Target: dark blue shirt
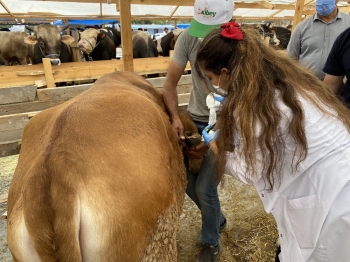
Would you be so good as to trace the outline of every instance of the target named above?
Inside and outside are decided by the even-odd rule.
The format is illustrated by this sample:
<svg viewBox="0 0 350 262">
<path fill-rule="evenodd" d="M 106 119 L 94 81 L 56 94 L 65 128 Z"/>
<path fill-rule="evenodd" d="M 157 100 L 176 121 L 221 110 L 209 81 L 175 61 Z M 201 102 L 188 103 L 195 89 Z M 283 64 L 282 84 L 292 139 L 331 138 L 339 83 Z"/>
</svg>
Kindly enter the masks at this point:
<svg viewBox="0 0 350 262">
<path fill-rule="evenodd" d="M 350 106 L 350 48 L 350 27 L 343 32 L 338 36 L 334 43 L 330 52 L 327 60 L 323 69 L 324 72 L 330 75 L 337 76 L 346 76 L 347 79 L 345 84 L 343 94 L 342 92 L 341 97 L 349 108 Z"/>
</svg>

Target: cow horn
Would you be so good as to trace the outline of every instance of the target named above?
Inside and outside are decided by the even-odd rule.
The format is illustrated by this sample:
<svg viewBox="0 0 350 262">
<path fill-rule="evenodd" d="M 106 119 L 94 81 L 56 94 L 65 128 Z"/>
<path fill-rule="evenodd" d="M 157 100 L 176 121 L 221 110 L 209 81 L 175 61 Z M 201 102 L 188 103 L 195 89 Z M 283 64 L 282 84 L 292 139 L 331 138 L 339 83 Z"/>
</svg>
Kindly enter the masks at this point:
<svg viewBox="0 0 350 262">
<path fill-rule="evenodd" d="M 69 26 L 69 24 L 61 28 L 61 32 L 62 32 L 68 28 Z"/>
<path fill-rule="evenodd" d="M 32 32 L 34 32 L 34 27 L 26 26 L 25 27 L 26 29 Z"/>
</svg>

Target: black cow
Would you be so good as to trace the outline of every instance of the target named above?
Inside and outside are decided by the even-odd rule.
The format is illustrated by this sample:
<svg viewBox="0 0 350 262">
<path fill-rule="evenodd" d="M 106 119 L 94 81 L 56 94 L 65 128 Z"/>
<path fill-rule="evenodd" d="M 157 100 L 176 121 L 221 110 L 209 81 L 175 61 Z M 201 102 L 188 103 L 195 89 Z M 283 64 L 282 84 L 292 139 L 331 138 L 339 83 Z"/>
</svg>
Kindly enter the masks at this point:
<svg viewBox="0 0 350 262">
<path fill-rule="evenodd" d="M 138 31 L 133 31 L 132 35 L 133 49 L 133 58 L 141 58 L 154 57 L 158 57 L 158 51 L 156 45 L 149 35 L 143 31 L 136 30 Z"/>
<path fill-rule="evenodd" d="M 108 37 L 110 37 L 113 41 L 116 47 L 120 46 L 121 44 L 121 34 L 117 29 L 111 28 L 103 28 L 105 29 L 101 29 L 101 30 L 106 32 Z"/>
<path fill-rule="evenodd" d="M 100 29 L 88 28 L 79 34 L 79 38 L 78 47 L 82 52 L 84 56 L 86 61 L 92 61 L 105 60 L 116 59 L 116 47 L 121 44 L 121 39 L 120 32 L 115 29 Z"/>
<path fill-rule="evenodd" d="M 33 64 L 37 64 L 42 63 L 42 58 L 50 58 L 51 64 L 54 65 L 58 65 L 62 62 L 72 62 L 72 52 L 71 48 L 69 44 L 73 43 L 75 40 L 72 36 L 59 34 L 70 26 L 68 25 L 62 28 L 59 26 L 54 26 L 50 24 L 43 24 L 41 25 L 32 27 L 26 26 L 27 29 L 35 33 L 34 35 L 27 36 L 24 40 L 25 43 L 34 45 L 34 55 Z"/>
<path fill-rule="evenodd" d="M 269 44 L 278 49 L 286 49 L 288 45 L 291 35 L 291 31 L 288 29 L 284 27 L 278 26 L 272 26 L 268 23 L 261 26 L 264 32 L 264 37 L 270 37 L 270 39 Z"/>
<path fill-rule="evenodd" d="M 170 52 L 170 50 L 174 50 L 175 44 L 177 39 L 181 33 L 182 33 L 183 29 L 175 29 L 174 31 L 170 32 L 164 36 L 160 39 L 156 40 L 154 40 L 155 44 L 156 44 L 159 55 L 165 56 L 169 56 Z"/>
</svg>

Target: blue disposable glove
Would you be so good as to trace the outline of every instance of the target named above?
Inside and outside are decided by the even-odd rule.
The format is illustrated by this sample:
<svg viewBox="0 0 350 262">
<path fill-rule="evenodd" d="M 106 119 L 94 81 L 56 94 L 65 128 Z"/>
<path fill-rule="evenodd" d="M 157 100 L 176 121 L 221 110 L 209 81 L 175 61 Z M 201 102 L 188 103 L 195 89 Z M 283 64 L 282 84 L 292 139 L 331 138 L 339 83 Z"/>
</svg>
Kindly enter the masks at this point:
<svg viewBox="0 0 350 262">
<path fill-rule="evenodd" d="M 211 140 L 216 139 L 217 135 L 219 130 L 212 130 L 213 127 L 209 125 L 203 129 L 202 134 L 204 140 L 207 146 L 208 146 Z"/>
<path fill-rule="evenodd" d="M 223 102 L 225 98 L 226 97 L 220 96 L 222 95 L 216 94 L 214 92 L 214 99 L 219 102 L 222 103 L 223 103 Z"/>
</svg>

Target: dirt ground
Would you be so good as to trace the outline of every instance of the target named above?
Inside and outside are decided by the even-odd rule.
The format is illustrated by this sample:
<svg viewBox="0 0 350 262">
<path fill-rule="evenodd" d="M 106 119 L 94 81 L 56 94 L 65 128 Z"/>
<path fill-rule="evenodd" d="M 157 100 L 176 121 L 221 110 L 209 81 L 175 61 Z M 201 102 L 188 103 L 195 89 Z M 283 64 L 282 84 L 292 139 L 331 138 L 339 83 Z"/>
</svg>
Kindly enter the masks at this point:
<svg viewBox="0 0 350 262">
<path fill-rule="evenodd" d="M 244 184 L 226 175 L 224 187 L 220 187 L 219 191 L 222 209 L 227 219 L 228 224 L 224 232 L 221 233 L 221 241 L 223 248 L 222 252 L 217 262 L 273 262 L 276 248 L 275 244 L 277 237 L 277 233 L 275 221 L 271 215 L 265 213 L 261 201 L 258 196 L 253 187 Z M 201 248 L 195 245 L 197 235 L 201 228 L 201 221 L 199 211 L 190 199 L 186 197 L 182 214 L 180 218 L 180 222 L 178 236 L 178 262 L 195 262 Z M 18 155 L 0 158 L 0 195 L 7 193 L 18 159 Z M 13 262 L 6 242 L 6 220 L 0 220 L 0 262 Z M 6 211 L 6 202 L 0 205 L 0 215 Z"/>
</svg>

